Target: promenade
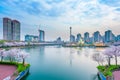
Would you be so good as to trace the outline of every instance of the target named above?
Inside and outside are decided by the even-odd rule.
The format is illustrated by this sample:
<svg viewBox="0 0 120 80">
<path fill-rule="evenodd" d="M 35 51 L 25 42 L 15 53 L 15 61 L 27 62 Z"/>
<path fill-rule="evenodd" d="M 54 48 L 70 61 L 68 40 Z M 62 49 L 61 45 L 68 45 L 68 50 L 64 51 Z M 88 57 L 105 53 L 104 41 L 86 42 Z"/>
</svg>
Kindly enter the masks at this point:
<svg viewBox="0 0 120 80">
<path fill-rule="evenodd" d="M 10 79 L 12 75 L 13 75 L 16 70 L 16 66 L 10 65 L 4 65 L 0 64 L 0 80 L 12 80 Z"/>
<path fill-rule="evenodd" d="M 120 80 L 120 69 L 119 71 L 115 71 L 113 72 L 114 80 Z"/>
</svg>

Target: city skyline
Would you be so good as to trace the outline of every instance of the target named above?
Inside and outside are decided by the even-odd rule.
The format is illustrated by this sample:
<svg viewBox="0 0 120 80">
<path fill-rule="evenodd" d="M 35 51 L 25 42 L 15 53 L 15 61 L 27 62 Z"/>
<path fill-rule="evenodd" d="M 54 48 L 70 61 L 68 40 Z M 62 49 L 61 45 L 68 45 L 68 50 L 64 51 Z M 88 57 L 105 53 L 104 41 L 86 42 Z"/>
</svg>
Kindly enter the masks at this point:
<svg viewBox="0 0 120 80">
<path fill-rule="evenodd" d="M 39 25 L 40 25 L 40 29 L 44 30 L 46 33 L 45 39 L 48 40 L 55 40 L 59 35 L 62 39 L 70 41 L 69 40 L 69 28 L 71 25 L 72 29 L 72 33 L 73 35 L 77 35 L 79 33 L 83 34 L 81 35 L 83 36 L 85 32 L 89 32 L 91 37 L 95 31 L 98 31 L 102 34 L 100 35 L 104 35 L 104 32 L 108 30 L 112 30 L 112 31 L 115 35 L 119 35 L 120 34 L 119 30 L 120 24 L 120 1 L 114 0 L 115 1 L 109 0 L 73 0 L 53 0 L 55 1 L 50 0 L 46 0 L 42 1 L 38 0 L 12 0 L 4 1 L 6 0 L 1 0 L 0 3 L 1 3 L 0 6 L 1 13 L 0 14 L 0 38 L 1 40 L 3 38 L 2 33 L 3 28 L 2 19 L 4 17 L 8 17 L 12 19 L 15 19 L 21 22 L 21 37 L 23 41 L 26 34 L 31 34 L 36 35 L 38 34 L 37 30 L 39 29 Z M 24 9 L 23 7 L 24 5 Z"/>
</svg>

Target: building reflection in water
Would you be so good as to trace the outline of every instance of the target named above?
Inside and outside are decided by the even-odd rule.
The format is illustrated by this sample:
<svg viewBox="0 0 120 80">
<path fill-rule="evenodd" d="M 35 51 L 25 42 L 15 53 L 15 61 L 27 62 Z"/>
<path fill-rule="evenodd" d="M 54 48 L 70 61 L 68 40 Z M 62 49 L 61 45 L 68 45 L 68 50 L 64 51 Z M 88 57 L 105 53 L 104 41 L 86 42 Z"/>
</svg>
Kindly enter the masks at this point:
<svg viewBox="0 0 120 80">
<path fill-rule="evenodd" d="M 39 46 L 38 49 L 39 51 L 37 52 L 39 52 L 41 56 L 43 56 L 45 52 L 45 46 Z"/>
<path fill-rule="evenodd" d="M 82 47 L 75 48 L 77 49 L 77 54 L 80 56 L 82 52 Z"/>
<path fill-rule="evenodd" d="M 86 47 L 86 49 L 85 47 L 83 52 L 85 53 L 83 53 L 86 57 L 90 57 L 89 56 L 90 49 Z"/>
<path fill-rule="evenodd" d="M 72 61 L 74 57 L 73 56 L 73 55 L 75 52 L 73 48 L 70 48 L 70 53 L 69 58 L 70 62 L 70 66 L 72 66 L 73 62 Z"/>
</svg>

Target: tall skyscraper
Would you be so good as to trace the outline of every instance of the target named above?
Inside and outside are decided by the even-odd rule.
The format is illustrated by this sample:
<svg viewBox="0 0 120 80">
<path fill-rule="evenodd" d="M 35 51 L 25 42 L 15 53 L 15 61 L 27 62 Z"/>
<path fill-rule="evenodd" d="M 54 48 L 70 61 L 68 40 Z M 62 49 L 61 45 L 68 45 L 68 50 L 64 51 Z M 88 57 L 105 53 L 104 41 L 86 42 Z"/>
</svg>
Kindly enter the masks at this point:
<svg viewBox="0 0 120 80">
<path fill-rule="evenodd" d="M 45 40 L 45 32 L 44 31 L 39 29 L 38 32 L 39 30 L 39 42 L 44 42 Z"/>
<path fill-rule="evenodd" d="M 89 33 L 87 32 L 85 33 L 84 34 L 84 41 L 85 43 L 89 43 L 90 42 L 89 37 Z"/>
<path fill-rule="evenodd" d="M 120 35 L 117 35 L 116 40 L 116 41 L 120 41 Z"/>
<path fill-rule="evenodd" d="M 115 36 L 112 32 L 111 30 L 107 30 L 109 31 L 105 31 L 105 37 L 104 35 L 105 41 L 106 42 L 114 42 L 115 40 Z"/>
<path fill-rule="evenodd" d="M 12 20 L 8 18 L 3 18 L 3 39 L 6 40 L 11 40 L 9 41 L 13 40 L 18 41 L 20 40 L 20 22 L 16 20 Z"/>
<path fill-rule="evenodd" d="M 12 25 L 12 20 L 8 18 L 3 18 L 3 39 L 6 40 L 12 40 L 12 26 L 11 23 Z"/>
<path fill-rule="evenodd" d="M 81 38 L 81 34 L 80 33 L 78 34 L 77 35 L 76 41 L 79 42 Z"/>
<path fill-rule="evenodd" d="M 93 37 L 94 42 L 103 42 L 103 40 L 101 35 L 99 31 L 95 31 L 97 32 L 94 32 Z"/>
<path fill-rule="evenodd" d="M 12 28 L 13 32 L 12 30 L 12 36 L 13 40 L 15 40 L 19 41 L 20 39 L 20 22 L 16 20 L 13 20 L 12 23 Z"/>
<path fill-rule="evenodd" d="M 75 42 L 75 37 L 76 36 L 72 35 L 70 37 L 70 42 Z"/>
</svg>

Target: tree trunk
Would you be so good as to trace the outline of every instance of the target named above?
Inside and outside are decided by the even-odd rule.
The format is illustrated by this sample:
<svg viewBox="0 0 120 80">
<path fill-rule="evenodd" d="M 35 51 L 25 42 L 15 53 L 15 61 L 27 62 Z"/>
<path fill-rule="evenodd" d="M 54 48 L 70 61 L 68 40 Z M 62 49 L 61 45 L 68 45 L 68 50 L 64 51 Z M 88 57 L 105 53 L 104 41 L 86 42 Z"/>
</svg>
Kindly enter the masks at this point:
<svg viewBox="0 0 120 80">
<path fill-rule="evenodd" d="M 117 67 L 117 56 L 115 56 L 115 61 Z"/>
<path fill-rule="evenodd" d="M 1 63 L 3 60 L 3 55 L 1 58 Z"/>
<path fill-rule="evenodd" d="M 108 66 L 112 65 L 110 64 L 111 62 L 111 60 L 109 56 L 108 59 Z"/>
<path fill-rule="evenodd" d="M 25 61 L 24 57 L 23 60 L 23 66 L 25 62 Z"/>
</svg>

